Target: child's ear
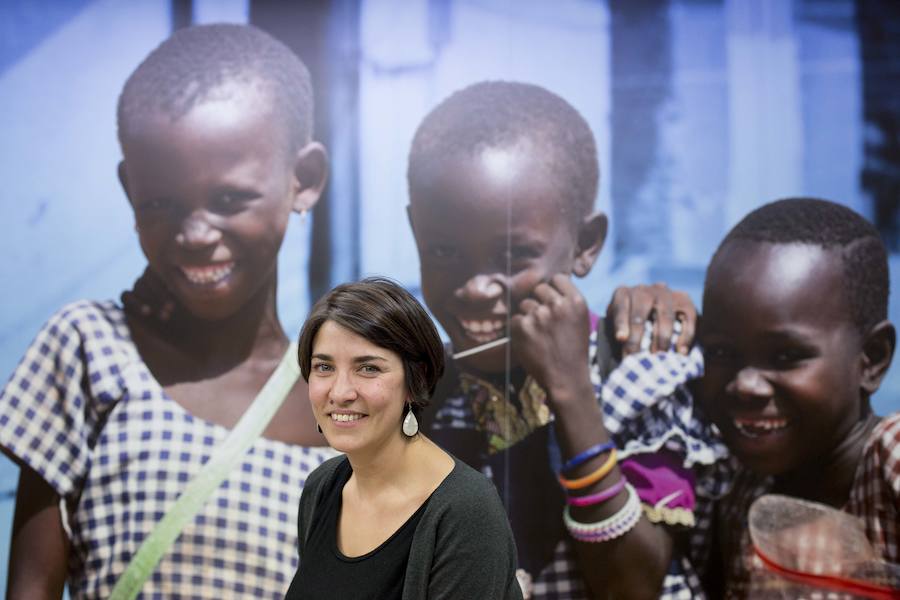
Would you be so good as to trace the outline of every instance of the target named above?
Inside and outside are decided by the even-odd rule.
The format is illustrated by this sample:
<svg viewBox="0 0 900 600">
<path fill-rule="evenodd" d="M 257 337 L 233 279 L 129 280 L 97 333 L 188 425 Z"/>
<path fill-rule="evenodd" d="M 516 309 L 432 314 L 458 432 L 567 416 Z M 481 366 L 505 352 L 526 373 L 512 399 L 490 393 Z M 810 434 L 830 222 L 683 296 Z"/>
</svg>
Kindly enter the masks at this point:
<svg viewBox="0 0 900 600">
<path fill-rule="evenodd" d="M 328 156 L 327 151 L 321 143 L 312 141 L 298 151 L 294 164 L 295 186 L 293 197 L 293 211 L 302 212 L 310 210 L 320 198 L 328 179 Z"/>
<path fill-rule="evenodd" d="M 896 343 L 896 330 L 890 321 L 885 320 L 877 324 L 870 329 L 863 341 L 862 356 L 861 388 L 869 395 L 874 394 L 877 390 L 891 363 Z"/>
<path fill-rule="evenodd" d="M 585 217 L 580 223 L 577 234 L 577 244 L 576 253 L 573 265 L 573 273 L 580 278 L 588 274 L 602 249 L 607 234 L 608 222 L 606 215 L 601 212 L 595 212 Z"/>
</svg>

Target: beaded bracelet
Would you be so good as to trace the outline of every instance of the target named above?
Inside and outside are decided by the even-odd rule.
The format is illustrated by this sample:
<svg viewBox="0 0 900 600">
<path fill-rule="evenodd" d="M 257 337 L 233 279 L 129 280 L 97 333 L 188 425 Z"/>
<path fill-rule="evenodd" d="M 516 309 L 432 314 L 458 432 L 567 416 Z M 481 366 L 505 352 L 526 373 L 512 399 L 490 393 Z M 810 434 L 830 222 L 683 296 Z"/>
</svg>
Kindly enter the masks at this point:
<svg viewBox="0 0 900 600">
<path fill-rule="evenodd" d="M 624 488 L 626 481 L 623 476 L 611 487 L 594 494 L 574 497 L 570 497 L 566 500 L 569 505 L 582 507 L 602 503 L 613 498 Z"/>
<path fill-rule="evenodd" d="M 640 500 L 637 494 L 631 485 L 626 483 L 625 488 L 628 493 L 628 498 L 624 506 L 617 512 L 608 518 L 598 522 L 588 524 L 579 522 L 571 518 L 569 505 L 564 508 L 563 517 L 565 525 L 572 537 L 578 541 L 594 543 L 610 541 L 626 533 L 636 526 L 640 519 L 642 512 Z"/>
<path fill-rule="evenodd" d="M 562 466 L 561 471 L 568 471 L 594 457 L 604 452 L 609 451 L 615 448 L 615 443 L 612 441 L 595 445 L 580 453 L 570 459 Z"/>
<path fill-rule="evenodd" d="M 558 478 L 561 485 L 568 490 L 575 490 L 584 488 L 593 484 L 599 481 L 609 473 L 615 466 L 617 462 L 617 452 L 614 447 L 610 452 L 608 459 L 594 472 L 581 478 L 570 480 L 561 475 Z"/>
</svg>

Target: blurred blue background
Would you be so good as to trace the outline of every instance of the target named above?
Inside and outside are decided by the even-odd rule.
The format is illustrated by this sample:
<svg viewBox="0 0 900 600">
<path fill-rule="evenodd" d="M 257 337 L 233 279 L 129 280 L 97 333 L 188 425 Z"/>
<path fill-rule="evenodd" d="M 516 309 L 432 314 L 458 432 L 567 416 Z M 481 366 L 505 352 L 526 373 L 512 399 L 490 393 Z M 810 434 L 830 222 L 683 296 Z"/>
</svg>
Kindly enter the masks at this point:
<svg viewBox="0 0 900 600">
<path fill-rule="evenodd" d="M 281 256 L 280 312 L 290 334 L 298 330 L 311 299 L 338 282 L 373 273 L 392 275 L 414 290 L 418 288 L 418 262 L 406 218 L 406 156 L 415 128 L 428 110 L 456 89 L 485 78 L 537 82 L 569 100 L 593 126 L 601 158 L 601 189 L 596 205 L 611 216 L 612 230 L 598 266 L 580 284 L 595 310 L 602 312 L 615 284 L 663 281 L 689 292 L 698 304 L 704 266 L 724 232 L 747 211 L 767 201 L 788 195 L 816 195 L 843 202 L 875 221 L 893 252 L 900 251 L 897 232 L 900 192 L 900 4 L 888 1 L 816 0 L 341 0 L 290 3 L 246 0 L 6 0 L 0 4 L 0 153 L 0 177 L 5 182 L 0 205 L 0 276 L 6 289 L 0 300 L 0 371 L 5 379 L 44 320 L 61 305 L 74 299 L 115 297 L 139 275 L 143 266 L 130 211 L 114 172 L 120 156 L 115 133 L 115 105 L 121 85 L 143 57 L 176 28 L 199 22 L 251 22 L 273 33 L 295 49 L 310 67 L 316 88 L 318 137 L 331 149 L 333 182 L 310 223 L 293 222 Z M 17 467 L 0 457 L 0 590 L 4 588 Z M 873 401 L 879 413 L 900 410 L 900 368 L 896 367 Z M 892 320 L 900 322 L 896 291 L 891 302 Z M 892 254 L 892 271 L 897 277 L 898 259 Z"/>
</svg>

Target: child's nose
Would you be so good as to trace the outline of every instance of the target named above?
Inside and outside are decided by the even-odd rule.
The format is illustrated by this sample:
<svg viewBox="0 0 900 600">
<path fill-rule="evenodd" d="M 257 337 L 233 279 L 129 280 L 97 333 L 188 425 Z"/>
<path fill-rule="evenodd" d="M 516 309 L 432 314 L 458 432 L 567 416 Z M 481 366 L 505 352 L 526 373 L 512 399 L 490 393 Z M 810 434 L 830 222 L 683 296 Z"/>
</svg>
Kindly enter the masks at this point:
<svg viewBox="0 0 900 600">
<path fill-rule="evenodd" d="M 471 278 L 461 287 L 456 290 L 455 294 L 458 299 L 471 301 L 494 300 L 503 296 L 504 290 L 504 286 L 497 275 L 478 274 Z"/>
<path fill-rule="evenodd" d="M 754 399 L 765 399 L 771 397 L 773 393 L 773 389 L 771 384 L 767 379 L 762 371 L 752 366 L 748 366 L 739 370 L 729 385 L 729 392 L 741 398 Z"/>
<path fill-rule="evenodd" d="M 204 216 L 195 214 L 191 214 L 182 223 L 181 230 L 176 236 L 176 242 L 183 247 L 190 249 L 199 249 L 217 243 L 221 238 L 221 233 L 216 227 L 212 226 Z"/>
</svg>

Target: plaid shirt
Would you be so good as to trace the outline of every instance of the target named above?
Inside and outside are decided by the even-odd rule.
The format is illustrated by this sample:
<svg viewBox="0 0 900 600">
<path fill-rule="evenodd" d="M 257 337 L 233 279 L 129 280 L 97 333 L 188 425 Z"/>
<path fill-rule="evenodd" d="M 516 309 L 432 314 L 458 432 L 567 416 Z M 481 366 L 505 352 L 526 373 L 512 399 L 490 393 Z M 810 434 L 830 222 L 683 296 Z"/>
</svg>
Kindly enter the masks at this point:
<svg viewBox="0 0 900 600">
<path fill-rule="evenodd" d="M 144 363 L 131 340 L 122 310 L 113 303 L 80 302 L 61 309 L 41 330 L 0 395 L 0 445 L 41 475 L 61 497 L 61 510 L 71 542 L 68 582 L 71 598 L 105 598 L 143 540 L 229 432 L 224 428 L 193 416 L 165 394 Z M 187 525 L 142 589 L 144 598 L 282 598 L 297 567 L 297 506 L 306 475 L 335 452 L 328 447 L 304 448 L 260 437 L 191 523 Z"/>
<path fill-rule="evenodd" d="M 900 564 L 900 435 L 900 413 L 894 413 L 876 426 L 865 445 L 862 459 L 856 470 L 845 511 L 860 518 L 870 543 L 885 561 Z M 723 525 L 719 530 L 719 539 L 725 563 L 726 598 L 779 597 L 788 590 L 783 579 L 771 576 L 753 550 L 747 519 L 751 504 L 759 497 L 772 491 L 775 482 L 772 478 L 758 476 L 746 470 L 737 475 L 732 490 L 717 507 L 716 520 Z M 830 538 L 824 540 L 812 535 L 797 541 L 808 546 L 822 544 L 823 548 L 836 542 Z M 856 598 L 848 595 L 831 593 L 827 598 Z M 809 570 L 816 572 L 812 564 Z"/>
<path fill-rule="evenodd" d="M 485 402 L 519 405 L 525 413 L 540 415 L 542 411 L 522 407 L 530 398 L 543 396 L 523 390 L 508 389 L 505 394 L 489 384 L 459 373 L 451 362 L 448 374 L 468 382 L 463 385 L 458 382 L 438 391 L 429 434 L 438 443 L 494 480 L 510 515 L 519 553 L 520 579 L 533 598 L 588 599 L 587 590 L 575 562 L 573 545 L 561 521 L 565 497 L 554 476 L 562 463 L 551 425 L 538 421 L 532 432 L 499 451 L 495 431 L 486 431 L 478 407 Z M 619 458 L 666 449 L 681 455 L 684 467 L 692 469 L 696 477 L 695 526 L 689 530 L 686 552 L 673 558 L 659 598 L 674 599 L 705 598 L 699 581 L 709 553 L 714 500 L 725 494 L 732 474 L 727 451 L 713 428 L 697 416 L 697 408 L 683 384 L 702 373 L 702 355 L 696 348 L 688 357 L 674 353 L 641 353 L 627 357 L 605 377 L 598 351 L 603 341 L 598 320 L 594 317 L 590 341 L 591 376 L 597 398 L 602 404 L 605 425 L 619 448 Z"/>
</svg>

